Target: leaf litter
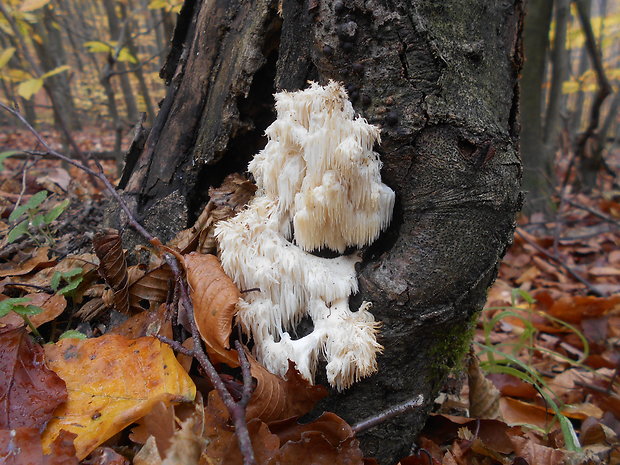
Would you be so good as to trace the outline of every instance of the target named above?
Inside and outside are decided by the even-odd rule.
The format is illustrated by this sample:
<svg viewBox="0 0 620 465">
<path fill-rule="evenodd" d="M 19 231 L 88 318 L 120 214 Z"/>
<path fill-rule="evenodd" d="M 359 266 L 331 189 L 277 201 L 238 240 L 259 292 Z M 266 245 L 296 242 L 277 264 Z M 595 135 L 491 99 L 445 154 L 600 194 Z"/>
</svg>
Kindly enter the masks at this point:
<svg viewBox="0 0 620 465">
<path fill-rule="evenodd" d="M 44 311 L 30 318 L 50 343 L 41 348 L 27 333 L 22 318 L 12 314 L 0 320 L 0 348 L 5 359 L 20 367 L 11 378 L 35 384 L 16 391 L 22 400 L 8 403 L 15 407 L 43 408 L 46 414 L 36 415 L 4 409 L 6 420 L 0 431 L 0 454 L 22 449 L 27 456 L 13 455 L 8 463 L 82 463 L 191 464 L 234 464 L 243 462 L 228 415 L 215 391 L 189 357 L 174 353 L 152 336 L 173 337 L 175 323 L 170 299 L 173 276 L 160 258 L 150 254 L 146 262 L 129 265 L 117 232 L 106 231 L 104 237 L 115 242 L 96 258 L 89 247 L 61 233 L 52 248 L 22 241 L 1 259 L 0 300 L 25 296 Z M 620 340 L 620 252 L 616 224 L 620 219 L 620 203 L 604 192 L 589 197 L 569 192 L 556 221 L 540 226 L 540 218 L 522 218 L 479 323 L 468 369 L 468 382 L 446 402 L 439 402 L 417 441 L 417 450 L 401 461 L 402 465 L 423 463 L 488 464 L 620 463 L 620 396 L 616 374 L 620 359 L 617 348 Z M 284 380 L 269 373 L 250 357 L 254 389 L 248 412 L 250 437 L 259 463 L 365 463 L 353 430 L 341 419 L 329 412 L 310 424 L 298 422 L 327 392 L 321 386 L 309 386 L 291 366 Z M 200 335 L 231 391 L 242 390 L 236 352 L 233 347 L 235 303 L 241 293 L 223 273 L 214 254 L 213 224 L 236 213 L 254 193 L 254 185 L 238 174 L 210 191 L 210 200 L 193 227 L 179 233 L 170 244 L 183 254 Z M 101 201 L 101 192 L 80 173 L 64 170 L 52 161 L 27 171 L 23 202 L 42 189 L 71 198 L 72 214 L 80 211 L 76 204 Z M 55 273 L 69 273 L 79 266 L 81 280 L 68 296 L 48 292 Z M 17 199 L 22 187 L 3 177 L 0 189 Z M 65 329 L 77 329 L 90 337 L 86 339 L 58 339 Z M 583 205 L 607 215 L 611 222 L 574 205 Z M 82 238 L 96 230 L 93 226 L 76 234 Z M 3 205 L 5 218 L 11 213 L 11 204 Z M 36 380 L 47 379 L 42 391 Z"/>
</svg>

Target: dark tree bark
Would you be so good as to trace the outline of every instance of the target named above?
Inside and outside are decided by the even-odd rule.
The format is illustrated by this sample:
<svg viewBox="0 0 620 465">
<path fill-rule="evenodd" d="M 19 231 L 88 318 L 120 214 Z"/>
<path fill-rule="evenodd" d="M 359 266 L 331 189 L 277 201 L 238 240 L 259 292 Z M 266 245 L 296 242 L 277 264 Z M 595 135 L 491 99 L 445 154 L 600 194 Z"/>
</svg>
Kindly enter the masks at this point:
<svg viewBox="0 0 620 465">
<path fill-rule="evenodd" d="M 526 213 L 548 210 L 551 191 L 550 181 L 552 173 L 551 162 L 543 143 L 543 125 L 542 118 L 544 103 L 543 85 L 545 70 L 545 62 L 549 39 L 549 31 L 552 14 L 553 0 L 528 0 L 524 29 L 524 44 L 525 62 L 521 84 L 521 108 L 522 126 L 521 149 L 524 166 L 523 185 L 527 194 L 525 209 Z"/>
<path fill-rule="evenodd" d="M 379 360 L 379 372 L 340 394 L 334 392 L 317 408 L 334 411 L 352 423 L 422 393 L 425 398 L 424 408 L 385 423 L 360 435 L 364 451 L 388 464 L 407 454 L 448 372 L 457 368 L 470 343 L 472 325 L 497 271 L 498 263 L 512 238 L 515 215 L 522 203 L 519 187 L 521 168 L 518 153 L 518 96 L 517 77 L 521 67 L 521 0 L 492 2 L 481 0 L 346 1 L 284 0 L 280 16 L 277 1 L 262 0 L 186 1 L 181 13 L 163 74 L 170 87 L 143 150 L 136 145 L 130 152 L 121 185 L 144 223 L 165 240 L 192 222 L 207 198 L 207 189 L 232 171 L 244 171 L 250 158 L 264 145 L 263 129 L 274 120 L 273 91 L 303 89 L 309 79 L 325 84 L 329 78 L 344 82 L 358 112 L 382 129 L 382 144 L 378 147 L 383 163 L 382 180 L 397 192 L 397 203 L 391 228 L 365 252 L 360 272 L 360 292 L 353 300 L 372 300 L 374 316 L 383 323 L 380 339 L 386 350 Z"/>
</svg>

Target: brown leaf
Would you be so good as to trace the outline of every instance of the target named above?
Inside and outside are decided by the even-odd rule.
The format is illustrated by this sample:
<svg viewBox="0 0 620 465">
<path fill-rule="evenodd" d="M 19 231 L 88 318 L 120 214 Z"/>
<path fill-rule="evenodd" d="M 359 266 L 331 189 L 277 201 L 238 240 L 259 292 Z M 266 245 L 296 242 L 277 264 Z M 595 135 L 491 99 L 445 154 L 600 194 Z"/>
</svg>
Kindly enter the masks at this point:
<svg viewBox="0 0 620 465">
<path fill-rule="evenodd" d="M 553 418 L 553 415 L 548 413 L 544 408 L 537 408 L 537 406 L 508 397 L 502 397 L 500 400 L 500 409 L 502 416 L 508 424 L 528 424 L 537 426 L 546 430 Z"/>
<path fill-rule="evenodd" d="M 528 399 L 533 399 L 537 397 L 538 393 L 532 385 L 523 381 L 516 377 L 508 374 L 498 373 L 492 373 L 487 375 L 487 378 L 492 381 L 499 390 L 502 395 Z"/>
<path fill-rule="evenodd" d="M 232 329 L 232 322 L 236 310 L 236 306 L 241 294 L 233 282 L 224 272 L 217 258 L 213 255 L 205 255 L 192 252 L 184 257 L 187 271 L 187 279 L 190 286 L 192 300 L 194 307 L 194 316 L 201 335 L 206 344 L 208 353 L 215 362 L 224 362 L 234 367 L 238 365 L 236 353 L 230 351 L 229 339 Z"/>
<path fill-rule="evenodd" d="M 164 456 L 170 444 L 171 439 L 175 431 L 175 421 L 174 406 L 161 402 L 157 402 L 153 407 L 149 413 L 137 422 L 137 426 L 133 427 L 129 436 L 132 441 L 141 444 L 145 444 L 149 437 L 154 437 L 160 455 Z"/>
<path fill-rule="evenodd" d="M 0 389 L 0 429 L 34 428 L 41 432 L 50 420 L 55 409 L 67 399 L 67 392 L 64 381 L 57 375 L 45 366 L 43 350 L 39 345 L 34 343 L 23 327 L 6 327 L 0 329 Z"/>
<path fill-rule="evenodd" d="M 252 375 L 257 381 L 257 385 L 247 409 L 248 418 L 259 418 L 267 423 L 285 419 L 296 416 L 301 416 L 309 412 L 319 400 L 327 396 L 328 392 L 324 386 L 318 385 L 311 386 L 299 373 L 294 367 L 294 363 L 289 360 L 289 368 L 285 380 L 269 372 L 254 359 L 250 357 Z"/>
<path fill-rule="evenodd" d="M 529 465 L 553 465 L 563 463 L 565 455 L 563 451 L 558 449 L 555 449 L 538 444 L 527 438 L 518 436 L 513 436 L 511 439 L 515 449 L 515 454 L 520 457 L 526 459 Z"/>
<path fill-rule="evenodd" d="M 469 405 L 470 415 L 475 418 L 496 419 L 501 417 L 499 405 L 500 392 L 491 381 L 486 378 L 480 367 L 478 359 L 475 355 L 469 356 L 468 372 L 469 398 Z"/>
<path fill-rule="evenodd" d="M 130 306 L 134 311 L 145 309 L 141 302 L 148 301 L 151 310 L 157 308 L 161 303 L 166 302 L 171 282 L 173 278 L 172 272 L 167 264 L 163 264 L 145 273 L 137 279 L 131 279 L 130 273 L 129 286 L 129 302 Z"/>
<path fill-rule="evenodd" d="M 64 311 L 67 303 L 63 295 L 55 294 L 37 293 L 35 294 L 29 294 L 23 297 L 30 298 L 28 304 L 42 308 L 43 312 L 29 317 L 32 324 L 36 327 L 53 320 Z M 4 317 L 0 319 L 1 324 L 16 326 L 20 326 L 24 324 L 24 319 L 12 311 Z"/>
<path fill-rule="evenodd" d="M 608 297 L 580 296 L 564 296 L 555 302 L 548 311 L 551 315 L 569 323 L 579 323 L 582 319 L 599 317 L 620 309 L 620 295 Z"/>
<path fill-rule="evenodd" d="M 132 316 L 119 325 L 111 329 L 107 334 L 116 334 L 124 336 L 131 339 L 136 339 L 140 337 L 158 335 L 172 338 L 172 329 L 171 322 L 166 319 L 167 308 L 165 304 L 161 304 L 156 311 L 143 311 Z"/>
<path fill-rule="evenodd" d="M 66 431 L 62 431 L 50 447 L 50 455 L 44 455 L 41 443 L 40 431 L 36 428 L 21 427 L 9 430 L 0 430 L 0 457 L 3 465 L 78 465 L 79 461 L 75 455 L 75 449 L 73 445 L 74 434 Z"/>
<path fill-rule="evenodd" d="M 184 253 L 196 250 L 204 254 L 215 253 L 216 247 L 213 231 L 215 224 L 219 221 L 227 219 L 237 214 L 240 209 L 252 198 L 257 187 L 237 172 L 227 176 L 220 187 L 209 189 L 210 200 L 192 227 L 179 233 L 169 244 Z"/>
<path fill-rule="evenodd" d="M 113 302 L 117 310 L 123 313 L 129 312 L 128 283 L 128 275 L 125 254 L 122 248 L 122 242 L 119 232 L 113 229 L 107 229 L 94 236 L 93 241 L 95 252 L 100 261 L 99 272 L 114 292 Z"/>
<path fill-rule="evenodd" d="M 32 252 L 30 257 L 21 257 L 19 265 L 15 266 L 15 262 L 10 262 L 0 265 L 0 277 L 25 275 L 33 271 L 51 266 L 57 263 L 55 258 L 48 258 L 49 247 L 39 247 Z"/>
<path fill-rule="evenodd" d="M 109 447 L 99 447 L 90 454 L 89 458 L 82 462 L 83 465 L 130 465 L 130 461 L 126 458 L 115 451 Z"/>
</svg>

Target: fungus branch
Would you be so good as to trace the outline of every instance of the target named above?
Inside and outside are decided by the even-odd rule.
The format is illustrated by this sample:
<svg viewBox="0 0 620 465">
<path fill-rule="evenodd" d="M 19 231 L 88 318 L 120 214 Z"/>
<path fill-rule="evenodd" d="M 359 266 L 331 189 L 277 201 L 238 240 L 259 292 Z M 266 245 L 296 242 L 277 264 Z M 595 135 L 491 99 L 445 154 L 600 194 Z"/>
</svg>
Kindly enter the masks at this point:
<svg viewBox="0 0 620 465">
<path fill-rule="evenodd" d="M 237 343 L 237 350 L 242 371 L 244 387 L 241 401 L 235 402 L 204 350 L 200 334 L 194 319 L 194 309 L 188 290 L 188 285 L 180 256 L 174 254 L 152 235 L 137 221 L 130 208 L 105 175 L 102 166 L 96 161 L 97 171 L 52 149 L 42 136 L 37 132 L 19 112 L 0 102 L 0 107 L 13 115 L 23 123 L 45 149 L 45 153 L 68 163 L 87 173 L 104 184 L 108 193 L 114 198 L 125 213 L 129 224 L 153 245 L 161 251 L 164 259 L 170 267 L 173 273 L 176 285 L 173 300 L 178 302 L 185 312 L 190 325 L 193 342 L 193 350 L 187 350 L 177 342 L 166 338 L 159 339 L 167 343 L 173 348 L 187 355 L 194 356 L 198 361 L 228 410 L 235 427 L 239 447 L 243 457 L 245 465 L 252 465 L 256 463 L 252 446 L 250 441 L 246 418 L 246 408 L 252 393 L 252 381 L 249 364 L 241 344 Z"/>
<path fill-rule="evenodd" d="M 341 254 L 349 247 L 363 247 L 373 242 L 391 221 L 395 193 L 380 180 L 381 161 L 372 146 L 379 141 L 380 130 L 356 115 L 344 89 L 332 80 L 325 88 L 314 83 L 305 91 L 276 93 L 277 120 L 265 131 L 269 139 L 265 148 L 254 157 L 248 168 L 256 180 L 258 191 L 248 208 L 230 220 L 217 223 L 216 232 L 222 266 L 240 289 L 257 288 L 261 291 L 245 294 L 238 304 L 238 318 L 244 330 L 253 336 L 256 357 L 270 372 L 285 375 L 290 358 L 305 378 L 312 383 L 319 356 L 325 356 L 328 382 L 340 390 L 377 370 L 376 354 L 383 349 L 376 341 L 378 326 L 369 310 L 371 304 L 365 301 L 357 312 L 349 310 L 348 297 L 359 289 L 354 265 L 361 259 L 357 253 L 330 259 L 314 256 L 310 252 L 326 247 Z M 314 330 L 307 336 L 294 340 L 289 334 L 306 314 L 313 320 Z"/>
</svg>

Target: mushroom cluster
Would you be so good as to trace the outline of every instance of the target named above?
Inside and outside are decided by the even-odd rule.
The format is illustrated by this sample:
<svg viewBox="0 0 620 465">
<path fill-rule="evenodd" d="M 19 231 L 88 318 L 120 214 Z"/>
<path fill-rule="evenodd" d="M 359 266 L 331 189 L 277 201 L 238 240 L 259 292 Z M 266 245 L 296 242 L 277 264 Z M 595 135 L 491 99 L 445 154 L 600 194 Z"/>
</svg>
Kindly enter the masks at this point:
<svg viewBox="0 0 620 465">
<path fill-rule="evenodd" d="M 365 301 L 356 312 L 349 309 L 348 298 L 358 290 L 355 264 L 360 260 L 358 252 L 327 259 L 310 253 L 324 248 L 343 254 L 348 247 L 360 247 L 371 244 L 388 225 L 391 219 L 395 195 L 380 179 L 381 162 L 372 145 L 380 140 L 380 130 L 356 115 L 341 84 L 331 81 L 326 87 L 312 82 L 308 89 L 296 92 L 282 92 L 275 95 L 277 120 L 267 128 L 268 144 L 248 165 L 258 187 L 257 193 L 246 209 L 230 220 L 219 223 L 215 229 L 222 267 L 241 289 L 249 290 L 239 302 L 237 317 L 244 331 L 252 336 L 256 358 L 271 372 L 284 376 L 290 359 L 302 375 L 312 383 L 320 356 L 325 357 L 328 383 L 340 390 L 377 370 L 376 355 L 382 348 L 376 339 L 378 324 L 369 310 L 371 304 Z M 295 339 L 290 334 L 305 316 L 311 317 L 314 328 L 308 335 Z"/>
</svg>

